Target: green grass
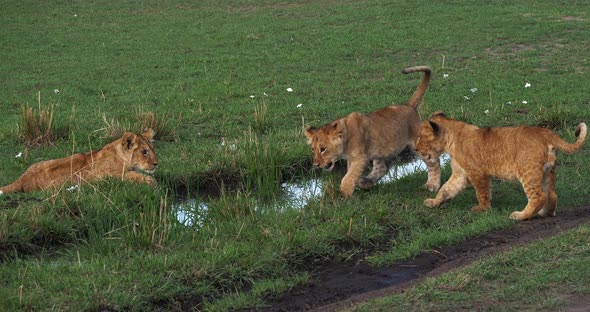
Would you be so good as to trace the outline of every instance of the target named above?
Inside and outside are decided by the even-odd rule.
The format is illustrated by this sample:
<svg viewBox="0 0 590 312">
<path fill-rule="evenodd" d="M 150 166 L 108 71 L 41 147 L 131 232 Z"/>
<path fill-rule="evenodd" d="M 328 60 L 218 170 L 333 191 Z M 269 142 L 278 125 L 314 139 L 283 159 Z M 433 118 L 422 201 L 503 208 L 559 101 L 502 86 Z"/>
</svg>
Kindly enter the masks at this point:
<svg viewBox="0 0 590 312">
<path fill-rule="evenodd" d="M 484 126 L 523 124 L 549 126 L 571 143 L 577 122 L 590 120 L 588 86 L 590 31 L 587 1 L 507 1 L 484 3 L 477 1 L 290 1 L 215 1 L 105 2 L 7 2 L 0 14 L 0 104 L 4 112 L 0 129 L 0 185 L 11 183 L 32 163 L 101 147 L 121 128 L 138 130 L 148 123 L 165 129 L 154 147 L 161 161 L 156 175 L 159 188 L 108 181 L 54 194 L 41 192 L 0 197 L 0 251 L 5 258 L 0 268 L 0 310 L 95 309 L 114 306 L 132 310 L 175 309 L 192 306 L 210 311 L 261 304 L 267 295 L 306 281 L 310 268 L 323 261 L 345 260 L 363 250 L 372 263 L 384 265 L 439 245 L 456 242 L 479 233 L 513 225 L 507 215 L 524 207 L 526 199 L 518 182 L 494 183 L 492 210 L 480 215 L 468 210 L 475 202 L 474 190 L 466 190 L 443 209 L 427 209 L 421 202 L 432 194 L 420 188 L 427 176 L 422 173 L 356 193 L 351 200 L 338 199 L 339 173 L 312 172 L 324 181 L 325 195 L 298 210 L 259 204 L 272 200 L 282 181 L 308 174 L 311 155 L 302 131 L 303 125 L 320 125 L 354 111 L 365 112 L 408 99 L 422 77 L 399 73 L 404 67 L 428 64 L 435 73 L 420 110 L 423 118 L 442 108 L 449 116 Z M 590 202 L 590 154 L 586 148 L 576 155 L 560 154 L 557 180 L 558 210 Z M 39 95 L 44 107 L 53 107 L 52 128 L 64 129 L 51 146 L 27 149 L 16 134 L 24 106 L 37 107 Z M 179 195 L 193 195 L 212 185 L 227 190 L 211 202 L 202 226 L 180 226 L 172 208 Z"/>
<path fill-rule="evenodd" d="M 590 227 L 585 225 L 552 238 L 516 248 L 478 261 L 455 272 L 450 272 L 438 277 L 429 279 L 398 294 L 373 300 L 355 307 L 351 311 L 391 311 L 392 307 L 400 311 L 456 311 L 460 310 L 495 311 L 556 311 L 568 306 L 570 299 L 590 295 L 590 269 L 587 264 L 590 259 Z"/>
</svg>

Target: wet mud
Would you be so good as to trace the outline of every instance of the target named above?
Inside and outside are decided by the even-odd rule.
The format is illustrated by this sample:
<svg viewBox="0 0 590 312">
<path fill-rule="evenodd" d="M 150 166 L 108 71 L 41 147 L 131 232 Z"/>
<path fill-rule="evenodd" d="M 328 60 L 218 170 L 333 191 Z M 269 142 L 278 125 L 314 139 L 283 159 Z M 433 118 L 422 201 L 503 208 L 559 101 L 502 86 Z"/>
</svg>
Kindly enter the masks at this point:
<svg viewBox="0 0 590 312">
<path fill-rule="evenodd" d="M 364 262 L 327 264 L 315 269 L 310 283 L 297 287 L 287 293 L 267 299 L 268 305 L 239 311 L 340 311 L 349 306 L 374 298 L 396 293 L 414 284 L 427 277 L 435 276 L 461 267 L 485 256 L 538 240 L 557 235 L 565 231 L 590 222 L 590 206 L 581 206 L 574 208 L 558 210 L 557 218 L 538 218 L 518 223 L 508 229 L 489 232 L 454 245 L 445 246 L 427 251 L 410 260 L 399 262 L 389 267 L 374 267 Z"/>
</svg>

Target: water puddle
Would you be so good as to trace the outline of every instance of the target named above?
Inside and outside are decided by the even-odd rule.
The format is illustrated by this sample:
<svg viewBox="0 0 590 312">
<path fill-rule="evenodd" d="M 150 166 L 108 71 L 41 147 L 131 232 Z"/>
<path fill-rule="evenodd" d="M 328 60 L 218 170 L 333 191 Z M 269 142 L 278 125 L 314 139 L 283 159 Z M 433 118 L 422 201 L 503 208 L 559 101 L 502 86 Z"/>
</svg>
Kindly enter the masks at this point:
<svg viewBox="0 0 590 312">
<path fill-rule="evenodd" d="M 321 179 L 312 179 L 303 181 L 281 183 L 280 197 L 271 203 L 257 204 L 255 209 L 260 209 L 268 207 L 294 209 L 303 209 L 309 202 L 323 197 L 323 187 Z M 183 225 L 188 226 L 193 226 L 199 228 L 203 225 L 203 222 L 207 215 L 209 208 L 207 201 L 197 198 L 182 199 L 174 205 L 177 220 Z M 379 182 L 380 184 L 393 182 L 410 175 L 420 172 L 427 172 L 425 164 L 417 158 L 409 162 L 401 164 L 394 164 L 388 172 Z M 445 154 L 441 156 L 441 166 L 445 165 L 450 161 L 450 157 Z"/>
</svg>

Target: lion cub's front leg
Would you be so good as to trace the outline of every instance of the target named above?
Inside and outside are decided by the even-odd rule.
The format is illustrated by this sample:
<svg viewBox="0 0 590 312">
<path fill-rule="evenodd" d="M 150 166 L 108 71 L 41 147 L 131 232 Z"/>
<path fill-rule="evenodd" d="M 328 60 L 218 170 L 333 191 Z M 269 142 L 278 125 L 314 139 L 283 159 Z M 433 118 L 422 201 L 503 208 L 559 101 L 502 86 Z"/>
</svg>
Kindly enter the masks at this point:
<svg viewBox="0 0 590 312">
<path fill-rule="evenodd" d="M 426 199 L 423 204 L 428 207 L 437 207 L 443 203 L 455 197 L 459 193 L 466 188 L 469 182 L 467 177 L 465 173 L 461 167 L 452 160 L 451 165 L 453 170 L 450 178 L 441 188 L 434 199 Z"/>
<path fill-rule="evenodd" d="M 354 190 L 358 184 L 364 170 L 368 162 L 364 159 L 359 160 L 348 160 L 348 169 L 346 174 L 343 178 L 341 182 L 340 189 L 343 197 L 347 198 L 351 197 Z"/>
<path fill-rule="evenodd" d="M 441 171 L 440 162 L 439 158 L 435 158 L 437 159 L 423 160 L 427 167 L 428 173 L 428 178 L 426 184 L 423 186 L 431 192 L 437 191 L 440 187 L 441 181 L 440 175 L 441 177 Z"/>
<path fill-rule="evenodd" d="M 150 185 L 156 185 L 157 183 L 155 179 L 152 176 L 133 171 L 128 171 L 130 172 L 126 172 L 123 178 L 123 179 L 140 183 L 146 183 Z"/>
</svg>

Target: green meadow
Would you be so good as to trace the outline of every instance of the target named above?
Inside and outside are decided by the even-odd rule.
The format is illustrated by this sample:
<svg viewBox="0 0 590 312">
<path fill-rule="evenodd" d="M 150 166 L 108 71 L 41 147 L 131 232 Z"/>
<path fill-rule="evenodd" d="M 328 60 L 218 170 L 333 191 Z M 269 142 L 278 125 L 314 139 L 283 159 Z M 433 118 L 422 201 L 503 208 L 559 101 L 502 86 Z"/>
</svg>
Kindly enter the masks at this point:
<svg viewBox="0 0 590 312">
<path fill-rule="evenodd" d="M 427 178 L 424 171 L 379 184 L 367 191 L 356 190 L 352 199 L 341 199 L 337 193 L 342 173 L 311 170 L 311 154 L 302 130 L 305 125 L 318 126 L 355 111 L 366 112 L 408 100 L 422 78 L 419 74 L 404 75 L 399 72 L 409 66 L 430 65 L 434 74 L 419 110 L 423 118 L 440 109 L 449 116 L 482 126 L 534 125 L 548 127 L 571 143 L 578 122 L 590 122 L 590 17 L 589 1 L 291 1 L 259 0 L 213 1 L 2 1 L 0 36 L 0 185 L 10 184 L 35 162 L 100 148 L 127 130 L 138 131 L 149 125 L 157 130 L 155 149 L 160 161 L 156 174 L 157 187 L 111 180 L 55 191 L 0 196 L 0 310 L 185 310 L 222 311 L 264 305 L 265 299 L 307 282 L 315 266 L 328 262 L 360 260 L 358 254 L 374 265 L 388 265 L 437 246 L 454 243 L 491 230 L 515 226 L 508 214 L 527 205 L 520 183 L 494 181 L 492 210 L 476 214 L 469 209 L 476 201 L 473 189 L 467 189 L 442 209 L 428 209 L 421 202 L 434 195 L 421 187 Z M 556 185 L 559 201 L 557 213 L 590 202 L 590 150 L 587 146 L 575 155 L 560 154 Z M 587 276 L 587 269 L 570 256 L 587 250 L 588 240 L 579 239 L 564 245 L 556 241 L 531 246 L 532 255 L 547 250 L 561 277 Z M 377 303 L 381 307 L 410 305 L 426 295 L 446 304 L 483 296 L 440 296 L 434 283 L 428 282 L 410 294 Z M 311 178 L 320 180 L 322 192 L 298 208 L 284 200 L 283 183 L 297 183 Z M 512 274 L 522 279 L 530 272 L 503 273 L 484 263 L 475 268 L 494 277 L 485 280 L 499 288 L 517 282 L 497 276 Z M 587 278 L 557 278 L 550 281 L 552 288 L 577 287 L 588 295 Z M 470 270 L 446 277 L 459 284 L 457 294 L 466 287 L 459 279 L 484 281 Z M 182 209 L 196 218 L 187 224 L 178 220 L 179 205 L 188 198 Z M 41 127 L 42 142 L 28 124 L 27 111 Z M 521 292 L 498 294 L 498 302 L 514 302 Z M 530 261 L 528 252 L 514 252 L 508 261 Z M 557 309 L 564 303 L 551 296 L 545 309 Z M 583 227 L 568 235 L 587 236 L 588 228 Z M 450 168 L 443 169 L 443 182 L 450 174 Z M 513 309 L 536 309 L 524 304 Z"/>
</svg>

